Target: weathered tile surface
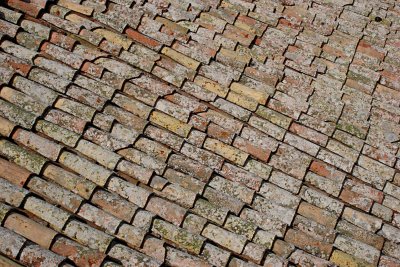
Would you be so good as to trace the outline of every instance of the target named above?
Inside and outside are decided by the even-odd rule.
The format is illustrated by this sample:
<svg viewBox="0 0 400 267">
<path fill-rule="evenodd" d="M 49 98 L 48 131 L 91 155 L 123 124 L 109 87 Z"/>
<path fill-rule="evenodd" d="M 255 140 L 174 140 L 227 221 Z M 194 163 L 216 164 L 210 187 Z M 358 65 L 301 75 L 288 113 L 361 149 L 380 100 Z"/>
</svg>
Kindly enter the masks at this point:
<svg viewBox="0 0 400 267">
<path fill-rule="evenodd" d="M 395 0 L 181 0 L 9 0 L 0 2 L 0 190 L 0 265 L 11 266 L 222 266 L 400 266 L 400 36 L 399 3 Z"/>
</svg>

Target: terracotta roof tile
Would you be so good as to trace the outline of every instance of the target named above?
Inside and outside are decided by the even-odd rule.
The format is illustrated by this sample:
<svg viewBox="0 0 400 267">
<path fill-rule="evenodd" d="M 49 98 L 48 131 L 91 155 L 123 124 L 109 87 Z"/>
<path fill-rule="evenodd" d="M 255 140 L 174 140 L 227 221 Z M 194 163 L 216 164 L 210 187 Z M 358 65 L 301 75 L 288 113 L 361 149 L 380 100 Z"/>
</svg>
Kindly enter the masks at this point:
<svg viewBox="0 0 400 267">
<path fill-rule="evenodd" d="M 2 202 L 5 202 L 11 205 L 19 207 L 28 193 L 28 191 L 13 184 L 2 178 L 0 180 L 0 184 L 2 188 L 3 194 L 1 197 Z"/>
<path fill-rule="evenodd" d="M 178 244 L 188 250 L 197 254 L 200 252 L 203 243 L 205 239 L 199 235 L 193 234 L 170 224 L 160 220 L 155 220 L 153 226 L 155 233 L 160 235 L 164 238 Z"/>
<path fill-rule="evenodd" d="M 151 70 L 154 65 L 155 61 L 156 61 L 161 58 L 160 57 L 159 55 L 155 53 L 151 50 L 143 46 L 135 44 L 134 44 L 130 47 L 129 51 L 131 52 L 123 51 L 121 53 L 120 58 L 137 67 L 145 71 L 151 71 Z"/>
<path fill-rule="evenodd" d="M 55 140 L 65 144 L 65 145 L 73 147 L 79 139 L 79 135 L 54 123 L 44 120 L 39 120 L 36 125 L 35 129 L 40 132 Z M 51 118 L 54 122 L 58 122 L 52 118 Z M 58 115 L 56 110 L 54 110 L 55 112 L 54 113 Z"/>
<path fill-rule="evenodd" d="M 258 196 L 256 196 L 253 202 L 253 205 L 255 209 L 269 216 L 274 219 L 279 220 L 288 225 L 291 223 L 294 217 L 295 213 L 293 209 L 285 207 L 279 203 L 273 202 L 271 202 L 265 198 Z"/>
<path fill-rule="evenodd" d="M 59 208 L 50 204 L 45 201 L 35 197 L 28 197 L 24 204 L 24 208 L 31 213 L 49 223 L 51 227 L 60 232 L 64 226 L 69 218 L 70 214 Z"/>
<path fill-rule="evenodd" d="M 21 13 L 15 11 L 4 7 L 0 7 L 0 11 L 2 12 L 2 18 L 3 18 L 8 21 L 12 23 L 17 24 L 19 20 L 22 15 Z"/>
<path fill-rule="evenodd" d="M 99 110 L 103 107 L 106 101 L 106 99 L 90 91 L 77 86 L 70 86 L 67 91 L 67 95 L 77 100 L 86 105 L 96 109 Z"/>
<path fill-rule="evenodd" d="M 198 148 L 189 144 L 190 143 L 184 143 L 183 147 L 181 149 L 181 153 L 194 160 L 198 161 L 203 164 L 217 170 L 221 169 L 223 162 L 223 158 L 215 154 L 204 149 Z"/>
<path fill-rule="evenodd" d="M 84 203 L 80 208 L 78 213 L 76 214 L 79 216 L 83 218 L 88 221 L 92 222 L 106 232 L 110 234 L 114 234 L 116 231 L 121 222 L 121 221 L 105 212 L 103 210 L 96 207 L 90 204 Z"/>
<path fill-rule="evenodd" d="M 27 150 L 10 142 L 6 140 L 0 140 L 0 153 L 12 161 L 34 173 L 39 174 L 43 166 L 46 162 L 46 159 L 38 154 Z"/>
<path fill-rule="evenodd" d="M 95 139 L 100 140 L 104 139 L 99 137 L 110 135 L 110 134 L 101 131 L 104 130 L 108 131 L 112 128 L 114 121 L 115 118 L 111 115 L 100 113 L 96 113 L 93 119 L 93 124 L 98 127 L 102 130 L 100 130 L 96 128 L 90 127 L 86 130 L 86 134 L 85 138 L 89 139 L 93 139 L 95 136 L 93 135 L 97 135 L 100 136 Z M 95 143 L 100 142 L 98 141 Z"/>
<path fill-rule="evenodd" d="M 174 87 L 154 77 L 152 77 L 148 75 L 143 75 L 131 81 L 135 84 L 140 87 L 148 90 L 152 92 L 157 95 L 163 96 L 164 95 L 171 94 L 175 89 Z"/>
<path fill-rule="evenodd" d="M 23 76 L 27 76 L 30 71 L 32 66 L 24 59 L 21 59 L 17 57 L 2 52 L 1 54 L 0 52 L 0 57 L 3 63 L 2 62 L 2 66 L 6 66 L 10 69 Z"/>
<path fill-rule="evenodd" d="M 84 155 L 95 160 L 102 165 L 107 168 L 111 170 L 115 168 L 117 164 L 120 159 L 120 156 L 91 142 L 81 139 L 78 143 L 76 147 L 77 151 L 78 151 Z"/>
<path fill-rule="evenodd" d="M 0 79 L 1 83 L 1 84 L 5 84 L 9 82 L 13 76 L 14 75 L 14 71 L 10 70 L 11 69 L 5 68 L 0 66 L 1 80 Z"/>
<path fill-rule="evenodd" d="M 110 71 L 110 72 L 114 74 L 109 74 L 111 75 L 115 74 L 116 78 L 114 82 L 118 83 L 120 89 L 120 84 L 119 80 L 123 81 L 126 79 L 131 79 L 140 76 L 141 72 L 138 70 L 125 63 L 120 62 L 116 60 L 110 59 L 101 58 L 96 61 L 96 63 Z"/>
<path fill-rule="evenodd" d="M 107 114 L 115 117 L 116 120 L 122 124 L 134 129 L 135 130 L 140 132 L 144 129 L 148 122 L 145 120 L 121 108 L 115 107 L 117 106 L 107 105 L 104 110 L 105 114 Z"/>
<path fill-rule="evenodd" d="M 137 150 L 128 148 L 118 152 L 130 161 L 135 163 L 131 163 L 123 159 L 118 165 L 117 170 L 122 172 L 146 184 L 148 183 L 153 173 L 153 168 L 156 173 L 161 174 L 165 167 L 164 163 L 158 161 L 150 156 L 148 156 L 144 153 Z"/>
<path fill-rule="evenodd" d="M 85 133 L 84 137 L 89 140 L 107 149 L 112 150 L 117 150 L 128 146 L 128 141 L 134 141 L 135 137 L 133 135 L 132 139 L 126 138 L 124 138 L 125 140 L 119 140 L 115 137 L 108 133 L 100 130 L 96 128 L 90 127 L 85 132 Z M 96 121 L 96 117 L 95 116 L 94 121 Z M 126 140 L 127 142 L 123 142 Z"/>
<path fill-rule="evenodd" d="M 340 249 L 350 252 L 351 255 L 360 258 L 364 259 L 367 262 L 372 264 L 376 264 L 377 261 L 379 256 L 379 250 L 377 250 L 365 244 L 347 237 L 339 235 L 337 239 L 335 241 L 335 246 Z"/>
<path fill-rule="evenodd" d="M 4 87 L 1 91 L 0 96 L 4 99 L 11 103 L 16 105 L 33 114 L 37 116 L 41 115 L 44 111 L 46 107 L 41 103 L 36 102 L 33 98 L 25 94 L 13 89 L 8 87 Z"/>
<path fill-rule="evenodd" d="M 19 234 L 36 243 L 45 248 L 49 248 L 53 239 L 57 233 L 57 232 L 38 223 L 22 215 L 15 213 L 9 215 L 4 223 L 5 227 Z"/>
<path fill-rule="evenodd" d="M 62 77 L 59 76 L 46 71 L 38 68 L 33 68 L 31 72 L 29 74 L 29 79 L 30 79 L 34 81 L 61 93 L 65 93 L 66 88 L 70 82 Z"/>
<path fill-rule="evenodd" d="M 13 134 L 12 138 L 17 142 L 37 152 L 47 158 L 54 161 L 57 160 L 61 150 L 63 147 L 49 140 L 26 130 L 19 129 Z"/>
<path fill-rule="evenodd" d="M 154 157 L 162 161 L 166 161 L 171 153 L 171 149 L 157 142 L 147 138 L 141 137 L 143 138 L 140 138 L 136 141 L 134 146 L 138 149 L 145 153 Z"/>
<path fill-rule="evenodd" d="M 4 41 L 3 43 L 2 41 L 1 47 L 5 52 L 14 56 L 18 56 L 18 57 L 31 63 L 32 63 L 33 59 L 37 54 L 37 53 L 28 49 L 24 48 L 24 47 L 8 41 Z"/>
<path fill-rule="evenodd" d="M 186 137 L 188 134 L 191 128 L 191 126 L 187 124 L 182 122 L 175 118 L 166 114 L 157 111 L 153 111 L 150 117 L 150 121 L 173 132 L 177 134 L 182 137 Z"/>
<path fill-rule="evenodd" d="M 94 249 L 104 253 L 113 239 L 113 237 L 84 223 L 75 220 L 71 220 L 66 226 L 63 232 L 69 237 L 75 239 L 80 243 L 92 249 Z"/>
<path fill-rule="evenodd" d="M 220 225 L 224 222 L 226 217 L 227 217 L 228 210 L 225 208 L 219 207 L 213 204 L 206 200 L 202 199 L 198 199 L 195 203 L 195 204 L 192 210 L 195 213 Z"/>
<path fill-rule="evenodd" d="M 40 178 L 35 176 L 30 179 L 27 187 L 32 191 L 45 198 L 52 203 L 55 203 L 60 205 L 64 208 L 71 212 L 76 212 L 80 206 L 83 200 L 80 196 L 73 193 L 54 183 L 48 182 Z"/>
<path fill-rule="evenodd" d="M 244 167 L 244 169 L 263 178 L 264 179 L 268 179 L 272 170 L 272 167 L 264 163 L 257 161 L 254 159 L 249 159 L 246 163 Z"/>
<path fill-rule="evenodd" d="M 147 229 L 133 226 L 128 224 L 122 224 L 118 229 L 117 237 L 125 241 L 132 247 L 140 247 L 144 239 L 147 232 Z"/>
<path fill-rule="evenodd" d="M 136 131 L 136 130 L 124 125 L 118 123 L 114 123 L 114 124 L 111 131 L 111 136 L 120 141 L 122 141 L 128 144 L 134 143 L 140 134 L 140 131 Z"/>
<path fill-rule="evenodd" d="M 241 150 L 242 151 L 247 153 L 263 161 L 267 161 L 270 156 L 271 151 L 267 149 L 263 149 L 259 147 L 247 140 L 239 136 L 237 136 L 233 142 L 233 146 Z"/>
<path fill-rule="evenodd" d="M 121 53 L 122 47 L 121 45 L 103 39 L 102 35 L 98 34 L 100 33 L 87 32 L 83 30 L 81 34 L 82 35 L 84 40 L 85 38 L 88 42 L 93 43 L 99 45 L 99 48 L 115 56 L 117 56 Z M 82 56 L 84 56 L 88 59 L 89 58 L 93 58 L 93 55 L 90 54 L 86 54 Z M 89 50 L 91 49 L 85 48 L 85 50 Z M 81 70 L 84 71 L 84 69 Z"/>
<path fill-rule="evenodd" d="M 94 80 L 82 75 L 77 75 L 74 81 L 74 83 L 99 95 L 105 97 L 111 97 L 115 89 L 102 83 L 102 82 Z"/>
<path fill-rule="evenodd" d="M 65 98 L 60 98 L 55 102 L 54 107 L 57 108 L 74 116 L 82 119 L 86 121 L 91 121 L 92 118 L 95 112 L 95 109 L 87 106 L 75 101 Z"/>
<path fill-rule="evenodd" d="M 184 141 L 181 137 L 175 135 L 167 131 L 160 128 L 149 125 L 144 132 L 150 137 L 157 141 L 170 147 L 176 150 L 180 150 L 180 148 Z M 140 141 L 138 145 L 140 146 Z"/>
<path fill-rule="evenodd" d="M 62 164 L 81 175 L 84 177 L 101 186 L 104 186 L 111 174 L 110 171 L 84 158 L 69 152 L 63 152 L 60 156 L 59 160 L 61 164 Z"/>
<path fill-rule="evenodd" d="M 160 99 L 157 103 L 155 107 L 156 109 L 161 111 L 167 114 L 172 116 L 177 119 L 183 122 L 187 122 L 188 118 L 189 118 L 190 112 L 189 110 L 183 108 L 179 108 L 179 106 L 169 101 L 162 99 Z"/>
<path fill-rule="evenodd" d="M 38 51 L 41 44 L 43 40 L 43 38 L 39 36 L 32 34 L 29 33 L 24 31 L 20 31 L 17 35 L 16 37 L 17 43 L 29 49 L 36 51 Z"/>
<path fill-rule="evenodd" d="M 21 187 L 23 186 L 31 174 L 31 172 L 24 168 L 23 168 L 16 164 L 6 160 L 2 159 L 0 159 L 0 170 L 1 175 L 0 176 L 4 178 L 10 182 Z"/>
<path fill-rule="evenodd" d="M 198 116 L 194 117 L 194 115 L 189 122 L 189 124 L 193 126 L 196 130 L 191 130 L 188 137 L 184 139 L 186 140 L 185 141 L 197 147 L 202 147 L 204 142 L 207 135 L 203 132 L 200 130 L 205 130 L 207 122 L 206 120 Z"/>
<path fill-rule="evenodd" d="M 123 92 L 143 102 L 148 105 L 153 106 L 157 100 L 158 96 L 150 91 L 133 84 L 133 83 L 128 82 L 124 84 Z M 146 110 L 145 106 L 142 107 Z"/>
<path fill-rule="evenodd" d="M 156 40 L 145 35 L 144 35 L 138 31 L 135 30 L 129 27 L 126 30 L 126 34 L 131 38 L 137 42 L 142 44 L 147 47 L 157 50 L 161 48 L 161 43 Z"/>
<path fill-rule="evenodd" d="M 216 266 L 225 266 L 229 260 L 230 254 L 229 252 L 222 249 L 209 243 L 206 243 L 203 250 L 202 255 L 208 262 Z"/>
<path fill-rule="evenodd" d="M 241 253 L 244 247 L 245 243 L 245 238 L 229 232 L 225 230 L 221 229 L 214 225 L 210 224 L 208 224 L 201 234 L 208 238 L 209 238 L 213 241 L 237 253 Z"/>
<path fill-rule="evenodd" d="M 168 83 L 170 83 L 178 87 L 180 87 L 183 83 L 186 77 L 181 77 L 172 73 L 167 69 L 169 67 L 165 66 L 163 67 L 155 66 L 152 71 L 152 74 L 164 81 Z"/>
<path fill-rule="evenodd" d="M 228 210 L 232 212 L 237 215 L 238 214 L 239 214 L 244 205 L 241 201 L 236 198 L 224 193 L 222 193 L 209 187 L 206 187 L 205 192 L 204 190 L 203 196 L 211 203 L 216 206 L 220 206 L 221 210 Z"/>
<path fill-rule="evenodd" d="M 6 35 L 11 37 L 15 37 L 19 28 L 20 27 L 14 24 L 4 20 L 0 20 L 0 28 L 2 35 Z"/>
<path fill-rule="evenodd" d="M 36 57 L 34 63 L 38 66 L 48 71 L 67 78 L 68 80 L 72 79 L 75 74 L 75 70 L 68 66 L 59 62 L 50 60 L 43 57 Z"/>
<path fill-rule="evenodd" d="M 20 257 L 20 261 L 24 264 L 29 265 L 43 266 L 55 265 L 55 266 L 62 263 L 65 259 L 64 257 L 43 248 L 39 246 L 34 244 L 29 244 L 31 245 L 26 246 L 23 250 Z"/>
<path fill-rule="evenodd" d="M 144 119 L 147 119 L 150 113 L 151 109 L 149 106 L 145 105 L 138 101 L 132 98 L 127 97 L 121 94 L 116 94 L 113 100 L 115 104 L 140 117 Z"/>
<path fill-rule="evenodd" d="M 143 254 L 137 251 L 120 244 L 116 244 L 118 245 L 113 246 L 108 254 L 113 257 L 119 260 L 126 266 L 133 266 L 144 265 L 152 267 L 156 267 L 161 265 L 159 262 L 154 259 Z"/>
<path fill-rule="evenodd" d="M 192 233 L 198 234 L 202 234 L 201 233 L 205 226 L 207 222 L 207 219 L 204 218 L 196 215 L 192 213 L 188 213 L 185 218 L 184 223 L 183 221 L 182 227 Z"/>
<path fill-rule="evenodd" d="M 303 264 L 307 262 L 311 262 L 313 264 L 318 264 L 321 266 L 329 266 L 330 263 L 329 262 L 325 260 L 312 255 L 305 252 L 301 250 L 297 249 L 292 253 L 292 254 L 289 259 L 293 262 L 297 264 Z"/>
<path fill-rule="evenodd" d="M 34 21 L 28 20 L 23 20 L 21 23 L 21 27 L 26 31 L 34 35 L 36 35 L 42 38 L 43 39 L 48 39 L 50 36 L 51 29 L 50 28 L 46 26 L 41 24 Z"/>
<path fill-rule="evenodd" d="M 150 192 L 136 185 L 130 183 L 118 177 L 112 177 L 109 182 L 108 184 L 108 188 L 113 191 L 132 202 L 140 207 L 144 207 L 150 195 Z"/>
<path fill-rule="evenodd" d="M 58 254 L 68 258 L 73 261 L 76 265 L 81 266 L 89 265 L 92 266 L 99 266 L 103 260 L 105 256 L 104 254 L 96 250 L 91 249 L 81 245 L 78 243 L 69 239 L 63 237 L 59 237 L 54 243 L 52 247 L 52 251 Z"/>
<path fill-rule="evenodd" d="M 204 183 L 190 176 L 172 169 L 167 169 L 164 174 L 164 177 L 168 179 L 168 181 L 175 184 L 179 184 L 182 187 L 197 193 L 202 193 L 205 185 Z"/>
<path fill-rule="evenodd" d="M 190 267 L 198 266 L 201 267 L 207 267 L 212 266 L 205 261 L 199 258 L 182 251 L 176 249 L 171 247 L 167 247 L 167 251 L 166 255 L 165 262 L 170 265 L 184 265 Z"/>
<path fill-rule="evenodd" d="M 168 221 L 176 225 L 180 225 L 184 218 L 186 211 L 187 210 L 173 203 L 158 197 L 151 197 L 149 200 L 147 206 L 146 204 L 146 209 L 158 215 Z"/>
<path fill-rule="evenodd" d="M 377 249 L 381 249 L 383 245 L 383 237 L 379 236 L 355 226 L 352 224 L 345 221 L 340 221 L 337 228 L 340 233 L 342 233 L 345 231 L 350 231 L 350 237 L 354 238 L 355 239 L 374 247 Z"/>
<path fill-rule="evenodd" d="M 16 76 L 13 81 L 13 86 L 28 95 L 36 99 L 36 100 L 48 105 L 53 103 L 57 97 L 58 93 L 48 88 L 37 83 L 27 79 L 21 76 Z"/>
<path fill-rule="evenodd" d="M 79 33 L 79 28 L 75 23 L 65 20 L 61 18 L 48 13 L 44 13 L 46 14 L 43 14 L 42 19 L 49 23 L 54 25 L 57 26 L 57 27 L 72 33 L 77 34 Z"/>
<path fill-rule="evenodd" d="M 7 240 L 7 244 L 6 242 L 1 242 L 0 245 L 0 251 L 6 255 L 7 256 L 13 259 L 16 259 L 19 252 L 22 248 L 25 243 L 26 239 L 23 237 L 14 232 L 13 231 L 3 227 L 0 227 L 0 231 L 5 241 L 6 240 Z"/>
<path fill-rule="evenodd" d="M 116 194 L 103 190 L 99 190 L 94 193 L 92 198 L 92 202 L 96 205 L 100 207 L 104 210 L 118 218 L 126 221 L 130 223 L 135 213 L 139 209 L 136 205 L 123 199 L 123 198 Z"/>
</svg>

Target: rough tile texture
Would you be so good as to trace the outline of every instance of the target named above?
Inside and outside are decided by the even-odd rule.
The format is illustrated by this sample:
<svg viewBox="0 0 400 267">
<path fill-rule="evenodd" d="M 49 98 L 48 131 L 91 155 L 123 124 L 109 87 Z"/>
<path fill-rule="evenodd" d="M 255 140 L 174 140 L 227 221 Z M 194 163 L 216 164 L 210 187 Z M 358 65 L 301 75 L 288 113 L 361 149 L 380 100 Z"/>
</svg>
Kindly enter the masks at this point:
<svg viewBox="0 0 400 267">
<path fill-rule="evenodd" d="M 0 266 L 175 266 L 182 267 L 215 266 L 400 266 L 400 2 L 394 0 L 32 0 L 0 0 L 0 233 Z"/>
</svg>

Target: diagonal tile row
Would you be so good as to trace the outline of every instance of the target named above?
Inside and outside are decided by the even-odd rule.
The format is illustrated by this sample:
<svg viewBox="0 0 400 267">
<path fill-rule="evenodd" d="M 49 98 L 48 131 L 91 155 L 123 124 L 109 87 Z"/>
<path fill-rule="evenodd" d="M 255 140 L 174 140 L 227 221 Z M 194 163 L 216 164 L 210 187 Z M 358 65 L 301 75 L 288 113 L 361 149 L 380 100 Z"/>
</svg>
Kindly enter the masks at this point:
<svg viewBox="0 0 400 267">
<path fill-rule="evenodd" d="M 396 1 L 339 0 L 335 1 L 269 0 L 147 0 L 57 0 L 5 0 L 0 7 L 0 232 L 4 237 L 0 243 L 0 266 L 205 266 L 400 266 L 400 78 L 400 5 Z"/>
</svg>

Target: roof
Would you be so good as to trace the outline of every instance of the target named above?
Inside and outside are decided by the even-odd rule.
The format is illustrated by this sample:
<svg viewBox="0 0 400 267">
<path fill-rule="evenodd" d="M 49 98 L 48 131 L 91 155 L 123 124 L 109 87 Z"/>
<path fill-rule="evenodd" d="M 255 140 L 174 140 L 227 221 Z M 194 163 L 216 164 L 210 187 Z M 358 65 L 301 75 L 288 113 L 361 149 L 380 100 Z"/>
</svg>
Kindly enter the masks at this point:
<svg viewBox="0 0 400 267">
<path fill-rule="evenodd" d="M 61 0 L 6 0 L 0 2 L 0 193 L 0 266 L 7 266 L 213 266 L 222 267 L 289 266 L 400 266 L 400 5 L 396 0 Z"/>
</svg>

